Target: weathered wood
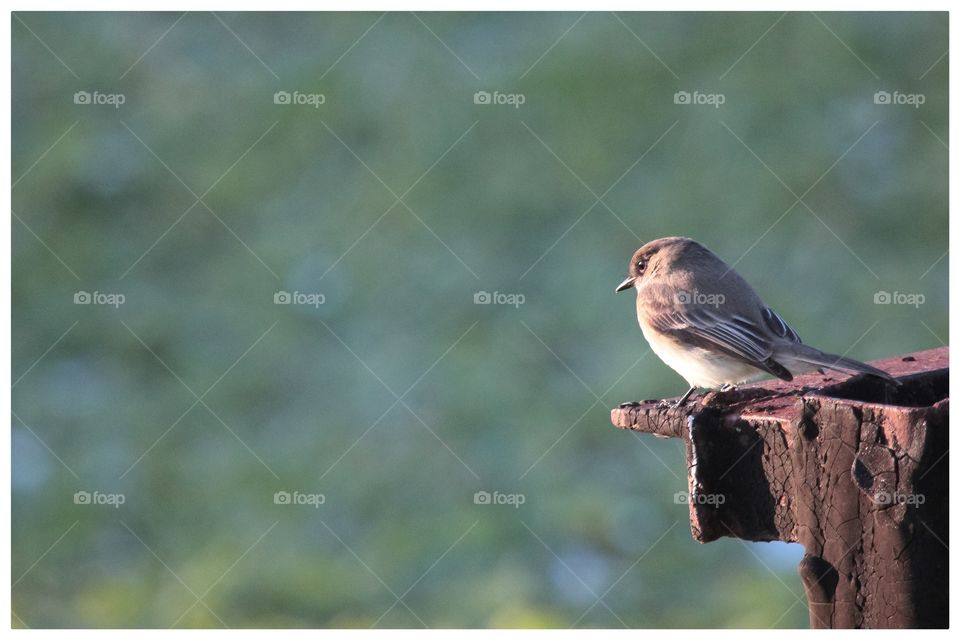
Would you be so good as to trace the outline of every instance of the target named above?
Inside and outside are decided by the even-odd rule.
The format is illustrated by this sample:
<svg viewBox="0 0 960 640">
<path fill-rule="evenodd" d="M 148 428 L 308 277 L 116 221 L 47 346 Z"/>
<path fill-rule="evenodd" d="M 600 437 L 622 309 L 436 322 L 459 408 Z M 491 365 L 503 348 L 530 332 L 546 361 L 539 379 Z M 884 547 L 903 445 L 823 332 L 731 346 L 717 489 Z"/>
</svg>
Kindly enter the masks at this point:
<svg viewBox="0 0 960 640">
<path fill-rule="evenodd" d="M 612 411 L 612 422 L 620 428 L 685 439 L 692 537 L 703 543 L 725 536 L 757 541 L 779 540 L 803 544 L 806 554 L 799 568 L 809 604 L 812 628 L 945 628 L 948 624 L 948 349 L 942 348 L 874 362 L 903 382 L 899 388 L 863 375 L 847 379 L 835 373 L 803 375 L 790 382 L 775 380 L 724 393 L 714 392 L 674 409 L 672 403 L 649 401 L 622 405 Z"/>
</svg>

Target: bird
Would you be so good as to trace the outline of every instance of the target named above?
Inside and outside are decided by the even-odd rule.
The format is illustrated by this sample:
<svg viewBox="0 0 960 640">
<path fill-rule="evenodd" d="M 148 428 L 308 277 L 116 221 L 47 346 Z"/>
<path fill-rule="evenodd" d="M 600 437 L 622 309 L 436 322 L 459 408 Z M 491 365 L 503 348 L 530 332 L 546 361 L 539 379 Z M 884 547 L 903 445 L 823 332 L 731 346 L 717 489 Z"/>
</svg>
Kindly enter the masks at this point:
<svg viewBox="0 0 960 640">
<path fill-rule="evenodd" d="M 803 343 L 800 337 L 777 313 L 764 303 L 755 291 L 735 270 L 702 244 L 687 237 L 667 237 L 647 242 L 632 255 L 628 267 L 628 275 L 614 290 L 618 292 L 635 289 L 637 318 L 643 334 L 654 353 L 688 383 L 689 389 L 673 406 L 680 407 L 698 388 L 725 391 L 768 374 L 789 382 L 797 375 L 825 368 L 853 374 L 867 374 L 897 385 L 901 384 L 883 370 L 847 357 L 827 353 Z"/>
</svg>

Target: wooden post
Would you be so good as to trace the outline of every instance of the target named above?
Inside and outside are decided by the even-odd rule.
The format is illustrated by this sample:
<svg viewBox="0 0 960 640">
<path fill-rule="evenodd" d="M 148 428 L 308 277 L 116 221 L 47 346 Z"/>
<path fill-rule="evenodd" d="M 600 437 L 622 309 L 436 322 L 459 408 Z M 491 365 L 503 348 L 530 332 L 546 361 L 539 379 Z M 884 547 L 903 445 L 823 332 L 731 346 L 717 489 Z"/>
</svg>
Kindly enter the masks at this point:
<svg viewBox="0 0 960 640">
<path fill-rule="evenodd" d="M 811 628 L 948 628 L 948 460 L 948 348 L 941 348 L 874 362 L 904 383 L 899 389 L 864 375 L 850 378 L 834 373 L 804 375 L 790 382 L 772 381 L 691 399 L 683 408 L 656 401 L 623 404 L 612 410 L 612 423 L 619 428 L 685 439 L 691 528 L 694 539 L 704 543 L 726 536 L 755 541 L 778 540 L 803 544 L 806 554 L 798 567 L 808 600 Z"/>
</svg>

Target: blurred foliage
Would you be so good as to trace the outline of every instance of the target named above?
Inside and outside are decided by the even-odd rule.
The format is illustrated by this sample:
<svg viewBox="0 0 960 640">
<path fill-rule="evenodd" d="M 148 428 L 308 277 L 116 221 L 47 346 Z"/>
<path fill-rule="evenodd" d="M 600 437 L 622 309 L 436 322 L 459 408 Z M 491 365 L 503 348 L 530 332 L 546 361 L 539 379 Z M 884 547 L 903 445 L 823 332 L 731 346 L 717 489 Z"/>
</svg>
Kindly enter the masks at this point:
<svg viewBox="0 0 960 640">
<path fill-rule="evenodd" d="M 13 519 L 12 546 L 14 623 L 34 627 L 368 627 L 617 627 L 806 626 L 806 608 L 796 570 L 799 547 L 725 540 L 699 547 L 689 536 L 686 507 L 673 501 L 684 488 L 682 444 L 618 432 L 609 424 L 608 408 L 620 401 L 680 394 L 684 382 L 648 352 L 635 321 L 632 297 L 612 294 L 632 251 L 645 240 L 668 235 L 692 235 L 729 260 L 811 345 L 865 359 L 939 346 L 947 336 L 947 58 L 947 14 L 656 14 L 18 13 L 13 17 Z M 75 491 L 124 494 L 120 508 L 73 504 Z M 324 294 L 320 307 L 273 304 L 279 290 Z M 877 291 L 922 293 L 920 307 L 873 304 Z M 77 291 L 124 294 L 121 307 L 73 304 Z M 721 107 L 674 104 L 677 91 L 724 94 Z M 473 304 L 478 291 L 523 294 L 521 307 Z M 473 504 L 476 491 L 524 494 L 522 506 Z M 274 504 L 278 490 L 326 496 L 320 507 Z M 324 94 L 321 106 L 274 104 L 277 91 Z M 521 107 L 473 103 L 476 91 L 524 95 Z M 124 95 L 121 107 L 73 103 L 77 91 Z M 874 103 L 876 91 L 924 95 L 922 106 Z"/>
</svg>

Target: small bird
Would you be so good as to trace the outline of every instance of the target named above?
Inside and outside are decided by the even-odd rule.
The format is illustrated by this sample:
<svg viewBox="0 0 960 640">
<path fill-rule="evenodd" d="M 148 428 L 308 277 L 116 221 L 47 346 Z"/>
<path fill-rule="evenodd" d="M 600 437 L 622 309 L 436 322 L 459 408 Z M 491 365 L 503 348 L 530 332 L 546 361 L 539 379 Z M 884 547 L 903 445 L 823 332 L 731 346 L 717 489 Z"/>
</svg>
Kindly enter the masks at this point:
<svg viewBox="0 0 960 640">
<path fill-rule="evenodd" d="M 775 312 L 762 301 L 752 288 L 736 271 L 703 245 L 685 237 L 668 237 L 649 242 L 635 252 L 628 266 L 628 277 L 616 287 L 616 293 L 635 288 L 638 323 L 649 345 L 661 360 L 684 378 L 691 387 L 674 406 L 682 406 L 697 388 L 727 390 L 768 373 L 787 381 L 800 374 L 824 368 L 851 373 L 865 373 L 899 385 L 888 373 L 853 359 L 827 353 L 803 344 L 797 333 Z"/>
</svg>

